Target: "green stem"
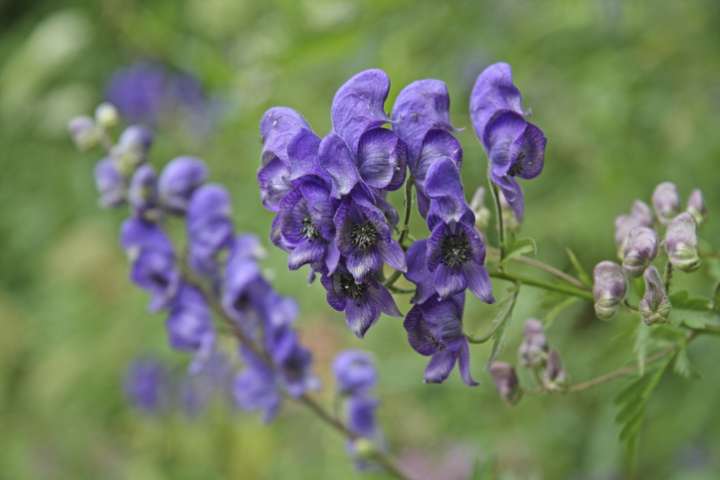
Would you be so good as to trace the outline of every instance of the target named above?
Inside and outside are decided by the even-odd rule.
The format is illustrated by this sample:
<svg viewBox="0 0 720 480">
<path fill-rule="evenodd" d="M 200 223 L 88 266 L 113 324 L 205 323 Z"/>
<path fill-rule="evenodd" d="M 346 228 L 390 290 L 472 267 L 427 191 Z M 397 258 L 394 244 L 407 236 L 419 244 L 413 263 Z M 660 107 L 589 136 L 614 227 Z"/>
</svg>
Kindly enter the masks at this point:
<svg viewBox="0 0 720 480">
<path fill-rule="evenodd" d="M 488 333 L 484 335 L 479 337 L 466 333 L 464 334 L 468 342 L 475 344 L 481 344 L 486 342 L 493 338 L 498 330 L 502 327 L 508 315 L 511 315 L 514 309 L 519 293 L 520 288 L 517 283 L 513 292 L 512 293 L 511 303 L 506 313 L 503 318 L 496 322 Z"/>
<path fill-rule="evenodd" d="M 503 216 L 498 187 L 492 182 L 488 175 L 488 180 L 493 197 L 496 211 L 499 249 L 500 251 L 500 264 L 504 260 L 505 254 L 505 241 Z"/>
<path fill-rule="evenodd" d="M 591 301 L 593 300 L 592 292 L 585 290 L 581 290 L 577 288 L 567 285 L 549 283 L 544 281 L 525 276 L 524 275 L 498 271 L 489 272 L 490 277 L 516 282 L 526 285 L 550 291 L 561 293 Z"/>
</svg>

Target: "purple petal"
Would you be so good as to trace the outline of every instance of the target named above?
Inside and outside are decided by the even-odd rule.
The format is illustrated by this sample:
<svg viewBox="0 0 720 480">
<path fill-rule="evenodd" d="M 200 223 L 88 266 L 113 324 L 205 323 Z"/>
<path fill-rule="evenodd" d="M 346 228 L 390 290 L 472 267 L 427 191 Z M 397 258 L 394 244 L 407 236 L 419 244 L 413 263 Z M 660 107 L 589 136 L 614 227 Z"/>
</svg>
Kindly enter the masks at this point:
<svg viewBox="0 0 720 480">
<path fill-rule="evenodd" d="M 351 252 L 346 259 L 346 265 L 348 270 L 358 282 L 363 281 L 368 275 L 379 271 L 382 266 L 382 261 L 379 254 L 373 250 L 374 251 L 362 252 Z"/>
<path fill-rule="evenodd" d="M 425 372 L 425 381 L 428 383 L 441 383 L 445 381 L 454 367 L 457 357 L 457 352 L 446 348 L 434 354 L 427 366 Z"/>
<path fill-rule="evenodd" d="M 399 187 L 404 179 L 404 175 L 406 160 L 404 146 L 393 132 L 384 128 L 376 128 L 366 132 L 361 136 L 358 151 L 358 167 L 361 178 L 371 187 L 379 189 L 386 189 L 393 183 Z M 396 178 L 399 171 L 402 175 L 400 179 Z"/>
<path fill-rule="evenodd" d="M 292 109 L 287 107 L 273 107 L 265 112 L 260 123 L 260 132 L 263 145 L 262 156 L 262 166 L 277 158 L 287 165 L 289 164 L 287 152 L 288 145 L 301 129 L 310 129 L 307 123 L 299 113 Z"/>
<path fill-rule="evenodd" d="M 347 324 L 356 336 L 360 338 L 363 338 L 368 329 L 376 322 L 380 314 L 379 310 L 371 303 L 366 301 L 353 301 L 348 299 L 345 310 Z"/>
<path fill-rule="evenodd" d="M 487 270 L 481 265 L 474 262 L 467 262 L 463 267 L 464 272 L 468 288 L 480 299 L 489 304 L 494 303 L 495 300 L 492 293 L 492 285 Z"/>
<path fill-rule="evenodd" d="M 468 343 L 464 338 L 460 341 L 458 363 L 461 376 L 465 384 L 469 386 L 477 386 L 478 384 L 473 378 L 470 371 L 470 355 Z"/>
<path fill-rule="evenodd" d="M 340 257 L 340 252 L 338 248 L 336 240 L 332 239 L 328 245 L 327 249 L 326 260 L 326 266 L 328 270 L 328 274 L 331 274 L 335 272 L 339 263 Z"/>
<path fill-rule="evenodd" d="M 379 309 L 382 312 L 389 316 L 400 317 L 401 314 L 390 293 L 383 285 L 377 284 L 379 285 L 368 285 L 368 293 L 370 301 L 376 305 Z"/>
<path fill-rule="evenodd" d="M 435 288 L 438 294 L 442 298 L 446 298 L 450 296 L 463 291 L 467 286 L 467 279 L 461 270 L 450 268 L 441 263 L 434 272 L 434 276 Z"/>
<path fill-rule="evenodd" d="M 356 153 L 360 136 L 369 129 L 381 126 L 388 121 L 384 111 L 384 103 L 389 92 L 390 82 L 386 73 L 378 69 L 370 69 L 358 73 L 341 86 L 333 99 L 331 113 L 333 129 L 347 144 Z"/>
<path fill-rule="evenodd" d="M 280 159 L 275 157 L 259 169 L 257 173 L 257 180 L 260 188 L 261 200 L 263 204 L 268 210 L 275 211 L 279 211 L 279 204 L 284 196 L 290 188 L 290 167 Z"/>
<path fill-rule="evenodd" d="M 500 110 L 510 110 L 522 114 L 521 95 L 519 91 L 512 81 L 511 67 L 506 63 L 496 63 L 486 68 L 477 78 L 470 97 L 470 114 L 477 137 L 483 139 L 486 126 L 495 113 Z"/>
<path fill-rule="evenodd" d="M 441 262 L 442 248 L 442 244 L 447 232 L 447 226 L 443 223 L 439 223 L 432 231 L 427 244 L 427 264 L 429 272 L 434 272 L 440 263 Z"/>
<path fill-rule="evenodd" d="M 389 242 L 383 242 L 379 244 L 379 252 L 385 262 L 386 263 L 396 270 L 403 272 L 407 272 L 407 267 L 405 253 L 397 241 L 392 240 Z"/>
<path fill-rule="evenodd" d="M 493 172 L 499 175 L 507 175 L 514 163 L 518 152 L 515 143 L 523 134 L 527 127 L 528 123 L 520 114 L 508 110 L 504 110 L 497 113 L 488 123 L 485 129 L 482 139 L 491 162 Z"/>
<path fill-rule="evenodd" d="M 407 262 L 408 270 L 405 276 L 411 282 L 415 284 L 416 288 L 416 293 L 411 301 L 416 304 L 423 303 L 435 294 L 432 276 L 427 268 L 427 240 L 420 240 L 413 243 L 407 251 Z"/>
<path fill-rule="evenodd" d="M 409 343 L 413 349 L 422 355 L 431 355 L 437 351 L 438 347 L 438 343 L 428 328 L 423 316 L 423 307 L 419 305 L 415 305 L 410 310 L 406 316 L 403 325 L 407 333 Z"/>
<path fill-rule="evenodd" d="M 207 180 L 208 173 L 207 168 L 202 160 L 194 157 L 183 156 L 173 159 L 166 165 L 161 174 L 158 181 L 158 190 L 163 204 L 172 211 L 178 213 L 183 213 L 186 209 L 193 192 Z"/>
<path fill-rule="evenodd" d="M 431 130 L 427 135 L 423 144 L 421 152 L 416 164 L 410 164 L 410 168 L 419 184 L 424 184 L 425 179 L 430 166 L 445 158 L 449 158 L 460 167 L 462 160 L 462 147 L 455 137 L 446 131 L 442 130 Z"/>
<path fill-rule="evenodd" d="M 346 195 L 350 192 L 360 179 L 359 173 L 350 151 L 344 141 L 338 135 L 331 133 L 322 140 L 319 149 L 319 159 L 320 163 L 329 175 L 332 182 L 332 196 L 336 198 Z"/>
<path fill-rule="evenodd" d="M 522 221 L 524 214 L 524 195 L 520 186 L 514 178 L 508 176 L 498 177 L 491 173 L 491 178 L 500 188 L 505 199 L 511 207 L 518 221 Z"/>
<path fill-rule="evenodd" d="M 288 258 L 288 268 L 291 270 L 296 270 L 307 264 L 313 264 L 322 260 L 325 252 L 325 245 L 321 242 L 309 240 L 304 240 L 291 251 Z"/>
<path fill-rule="evenodd" d="M 291 171 L 290 180 L 295 180 L 306 175 L 311 175 L 319 173 L 319 163 L 318 154 L 320 143 L 320 138 L 308 129 L 302 128 L 289 143 L 287 147 L 287 153 Z"/>
</svg>

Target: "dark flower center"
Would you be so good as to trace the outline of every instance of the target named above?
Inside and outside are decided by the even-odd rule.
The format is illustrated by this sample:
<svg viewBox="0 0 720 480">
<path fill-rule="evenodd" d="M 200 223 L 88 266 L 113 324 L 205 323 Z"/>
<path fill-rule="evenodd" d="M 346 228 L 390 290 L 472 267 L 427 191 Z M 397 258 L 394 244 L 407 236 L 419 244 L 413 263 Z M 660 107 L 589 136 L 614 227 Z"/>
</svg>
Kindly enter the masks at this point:
<svg viewBox="0 0 720 480">
<path fill-rule="evenodd" d="M 459 233 L 445 236 L 441 245 L 441 259 L 442 263 L 449 267 L 454 268 L 459 267 L 469 260 L 471 253 L 470 245 L 466 235 L 462 232 Z"/>
<path fill-rule="evenodd" d="M 241 312 L 247 310 L 250 306 L 250 298 L 247 293 L 243 293 L 236 298 L 233 303 L 233 307 L 236 311 Z"/>
<path fill-rule="evenodd" d="M 319 232 L 316 226 L 312 223 L 312 219 L 307 215 L 302 222 L 302 233 L 304 237 L 310 240 L 313 240 L 319 237 Z"/>
<path fill-rule="evenodd" d="M 525 157 L 525 152 L 521 151 L 518 155 L 514 163 L 513 163 L 508 171 L 508 176 L 515 176 L 522 172 L 523 168 L 522 163 Z"/>
<path fill-rule="evenodd" d="M 354 224 L 351 229 L 350 236 L 353 246 L 363 251 L 370 249 L 376 244 L 378 235 L 375 226 L 369 222 L 358 224 Z"/>
<path fill-rule="evenodd" d="M 356 283 L 354 279 L 351 275 L 341 274 L 339 280 L 339 284 L 342 295 L 346 297 L 354 300 L 358 300 L 362 298 L 365 294 L 368 286 L 364 283 Z"/>
<path fill-rule="evenodd" d="M 166 289 L 169 285 L 169 280 L 163 275 L 157 272 L 154 272 L 150 274 L 150 281 L 155 284 L 155 285 L 161 289 Z"/>
</svg>

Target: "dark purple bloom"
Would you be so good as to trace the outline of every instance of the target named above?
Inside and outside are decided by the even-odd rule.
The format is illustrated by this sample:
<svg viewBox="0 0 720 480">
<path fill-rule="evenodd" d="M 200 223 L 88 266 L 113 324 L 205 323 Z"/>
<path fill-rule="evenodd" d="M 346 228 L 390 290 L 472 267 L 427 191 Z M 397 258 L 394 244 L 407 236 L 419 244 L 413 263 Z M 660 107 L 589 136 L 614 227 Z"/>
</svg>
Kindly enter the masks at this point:
<svg viewBox="0 0 720 480">
<path fill-rule="evenodd" d="M 156 413 L 168 405 L 168 401 L 169 377 L 166 369 L 161 363 L 153 359 L 136 359 L 130 366 L 128 370 L 124 385 L 125 394 L 133 405 L 138 408 L 149 413 Z"/>
<path fill-rule="evenodd" d="M 456 163 L 449 158 L 443 158 L 433 163 L 428 170 L 423 187 L 423 191 L 427 198 L 429 203 L 427 214 L 427 224 L 432 230 L 439 222 L 446 223 L 463 222 L 469 225 L 475 225 L 475 217 L 465 200 L 460 173 Z"/>
<path fill-rule="evenodd" d="M 479 298 L 488 303 L 493 303 L 492 287 L 487 271 L 484 266 L 485 254 L 485 246 L 482 236 L 474 227 L 463 222 L 454 222 L 450 224 L 439 223 L 434 227 L 427 244 L 427 261 L 428 269 L 433 275 L 433 281 L 436 291 L 441 298 L 447 298 L 468 288 Z"/>
<path fill-rule="evenodd" d="M 539 175 L 543 169 L 546 138 L 539 128 L 525 119 L 525 113 L 522 109 L 520 91 L 513 85 L 510 65 L 503 63 L 498 63 L 488 67 L 478 76 L 471 95 L 470 111 L 476 134 L 483 144 L 490 160 L 490 178 L 502 191 L 519 221 L 523 220 L 524 202 L 522 190 L 515 179 L 516 175 L 525 179 L 532 179 Z"/>
<path fill-rule="evenodd" d="M 265 344 L 272 360 L 278 371 L 282 385 L 291 396 L 298 397 L 309 391 L 319 388 L 319 380 L 312 374 L 312 353 L 306 348 L 301 345 L 296 331 L 292 329 L 290 323 L 279 324 L 271 322 L 265 324 Z"/>
<path fill-rule="evenodd" d="M 241 249 L 233 248 L 227 263 L 222 288 L 221 300 L 224 311 L 242 328 L 252 335 L 255 329 L 259 328 L 261 320 L 258 312 L 264 305 L 265 298 L 269 295 L 271 288 L 266 280 L 262 278 L 259 267 L 254 258 L 245 254 Z"/>
<path fill-rule="evenodd" d="M 236 404 L 242 409 L 248 411 L 261 411 L 263 415 L 263 422 L 271 422 L 278 412 L 282 401 L 281 395 L 277 388 L 275 377 L 273 370 L 265 361 L 246 348 L 241 348 L 241 354 L 245 364 L 245 369 L 236 376 L 233 387 L 233 393 Z"/>
<path fill-rule="evenodd" d="M 349 396 L 346 406 L 348 428 L 354 433 L 364 438 L 373 439 L 377 436 L 376 410 L 379 404 L 377 400 L 368 395 L 362 394 Z"/>
<path fill-rule="evenodd" d="M 95 180 L 98 192 L 100 195 L 100 204 L 104 207 L 113 207 L 121 205 L 125 202 L 127 193 L 127 185 L 125 177 L 118 171 L 111 157 L 106 157 L 97 163 L 95 170 Z"/>
<path fill-rule="evenodd" d="M 341 263 L 333 274 L 323 274 L 321 281 L 327 292 L 327 300 L 329 305 L 336 310 L 345 313 L 347 324 L 356 336 L 362 338 L 370 327 L 374 324 L 382 313 L 392 316 L 401 316 L 389 291 L 373 277 L 367 277 L 363 282 L 357 282 L 346 268 Z"/>
<path fill-rule="evenodd" d="M 433 276 L 427 266 L 427 240 L 423 239 L 414 242 L 407 251 L 407 260 L 408 268 L 405 277 L 417 287 L 414 295 L 411 303 L 418 304 L 423 303 L 436 294 Z"/>
<path fill-rule="evenodd" d="M 144 164 L 138 168 L 132 178 L 128 192 L 128 198 L 136 216 L 143 218 L 149 221 L 157 221 L 161 216 L 157 186 L 157 177 L 154 168 L 148 164 Z"/>
<path fill-rule="evenodd" d="M 397 241 L 392 238 L 392 230 L 383 211 L 376 206 L 371 198 L 357 188 L 352 194 L 344 198 L 335 212 L 334 221 L 336 232 L 336 240 L 339 251 L 345 259 L 347 269 L 357 281 L 361 281 L 365 278 L 379 272 L 384 262 L 399 271 L 406 271 L 405 254 Z"/>
<path fill-rule="evenodd" d="M 189 262 L 193 269 L 201 274 L 214 275 L 216 267 L 215 259 L 220 250 L 231 247 L 234 239 L 233 224 L 230 217 L 231 211 L 230 196 L 223 187 L 213 184 L 207 184 L 197 189 L 192 196 L 187 211 L 187 230 L 189 241 Z"/>
<path fill-rule="evenodd" d="M 190 286 L 184 284 L 180 290 L 170 312 L 166 325 L 170 345 L 174 348 L 183 351 L 196 353 L 195 369 L 200 368 L 204 362 L 212 354 L 215 344 L 215 333 L 209 308 L 201 292 Z"/>
<path fill-rule="evenodd" d="M 192 157 L 183 156 L 173 159 L 166 165 L 161 174 L 158 181 L 158 190 L 161 202 L 164 208 L 173 213 L 182 214 L 186 212 L 188 204 L 195 190 L 201 186 L 206 180 L 208 175 L 207 168 L 202 160 Z"/>
<path fill-rule="evenodd" d="M 469 386 L 477 385 L 470 373 L 470 356 L 468 344 L 462 329 L 462 317 L 464 306 L 464 295 L 460 294 L 443 300 L 433 297 L 421 304 L 414 305 L 405 318 L 404 324 L 410 345 L 420 354 L 432 357 L 425 371 L 425 381 L 429 383 L 442 383 L 449 375 L 457 362 L 462 379 Z"/>
<path fill-rule="evenodd" d="M 121 236 L 121 243 L 128 253 L 132 261 L 131 280 L 137 285 L 150 293 L 152 298 L 150 305 L 152 312 L 168 307 L 174 299 L 180 285 L 180 273 L 177 267 L 175 255 L 171 243 L 160 227 L 138 218 L 133 218 L 126 221 L 123 225 Z"/>
<path fill-rule="evenodd" d="M 354 395 L 363 392 L 365 392 L 374 387 L 377 381 L 377 375 L 375 367 L 371 358 L 366 352 L 358 350 L 347 350 L 339 354 L 335 359 L 333 363 L 333 370 L 337 385 L 337 390 L 344 395 Z"/>
</svg>

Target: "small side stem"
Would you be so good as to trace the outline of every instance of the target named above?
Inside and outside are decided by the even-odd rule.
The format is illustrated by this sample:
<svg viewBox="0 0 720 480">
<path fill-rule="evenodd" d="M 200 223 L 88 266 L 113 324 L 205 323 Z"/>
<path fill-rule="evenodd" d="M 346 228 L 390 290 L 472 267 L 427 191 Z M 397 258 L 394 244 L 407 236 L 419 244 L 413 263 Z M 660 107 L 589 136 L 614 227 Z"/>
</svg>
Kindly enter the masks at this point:
<svg viewBox="0 0 720 480">
<path fill-rule="evenodd" d="M 488 175 L 488 180 L 494 201 L 496 213 L 496 222 L 498 233 L 498 239 L 500 255 L 500 264 L 504 260 L 505 254 L 505 246 L 504 223 L 498 187 L 492 182 Z"/>
<path fill-rule="evenodd" d="M 546 290 L 565 294 L 587 300 L 592 301 L 593 297 L 591 292 L 587 290 L 581 290 L 575 287 L 558 284 L 547 283 L 547 282 L 522 275 L 513 273 L 496 271 L 489 272 L 490 277 L 516 282 L 526 285 Z"/>
<path fill-rule="evenodd" d="M 406 180 L 405 189 L 405 208 L 403 222 L 403 226 L 399 235 L 398 242 L 405 251 L 406 248 L 404 243 L 409 233 L 409 224 L 413 207 L 413 197 L 412 193 L 414 185 L 414 178 L 411 174 Z"/>
</svg>

